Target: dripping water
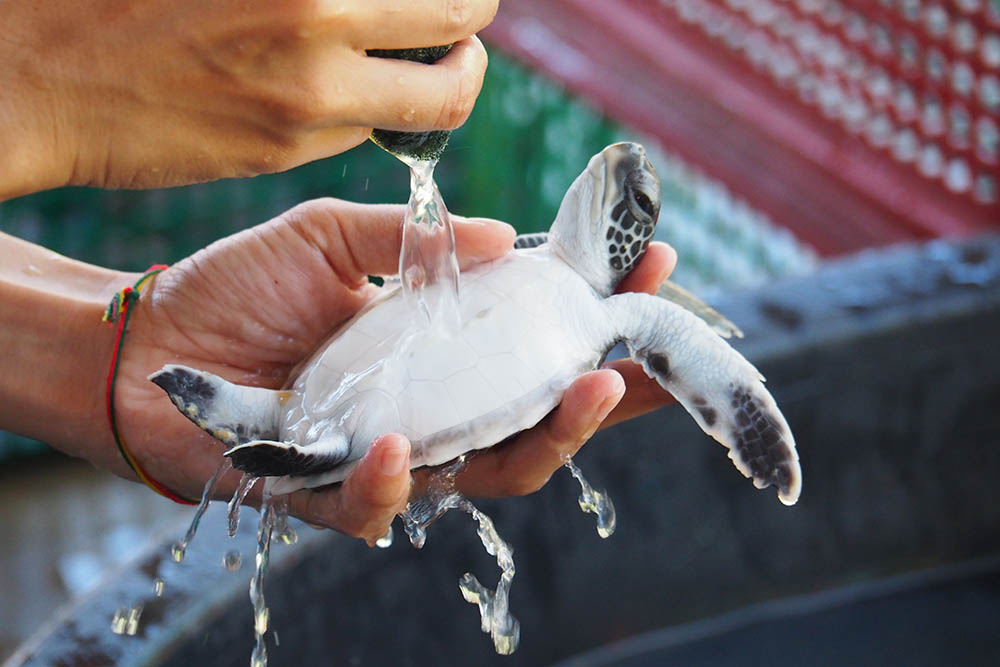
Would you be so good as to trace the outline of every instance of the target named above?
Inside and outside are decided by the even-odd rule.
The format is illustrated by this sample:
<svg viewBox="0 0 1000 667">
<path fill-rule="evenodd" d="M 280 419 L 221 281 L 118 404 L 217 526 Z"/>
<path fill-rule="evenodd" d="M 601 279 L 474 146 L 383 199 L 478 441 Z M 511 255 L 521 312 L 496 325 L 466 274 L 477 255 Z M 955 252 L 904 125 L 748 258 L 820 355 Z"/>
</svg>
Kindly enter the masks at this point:
<svg viewBox="0 0 1000 667">
<path fill-rule="evenodd" d="M 255 562 L 255 571 L 250 583 L 249 594 L 252 605 L 255 637 L 255 644 L 250 661 L 251 667 L 267 667 L 267 651 L 265 639 L 269 621 L 269 611 L 266 605 L 263 590 L 264 575 L 268 566 L 271 541 L 275 526 L 274 500 L 271 495 L 270 484 L 271 479 L 266 479 L 264 486 L 258 529 Z"/>
<path fill-rule="evenodd" d="M 596 514 L 597 532 L 601 538 L 607 538 L 614 533 L 616 526 L 616 517 L 614 505 L 609 495 L 603 490 L 595 490 L 587 481 L 580 470 L 567 454 L 564 458 L 564 464 L 581 486 L 581 494 L 578 501 L 582 511 Z"/>
<path fill-rule="evenodd" d="M 274 514 L 273 535 L 274 539 L 284 544 L 289 545 L 297 543 L 298 537 L 296 532 L 289 522 L 289 508 L 288 495 L 283 495 L 272 498 L 272 510 Z"/>
<path fill-rule="evenodd" d="M 455 479 L 467 463 L 464 454 L 453 463 L 435 472 L 429 480 L 427 490 L 420 496 L 410 501 L 401 516 L 405 530 L 414 547 L 421 549 L 426 542 L 427 527 L 450 509 L 457 508 L 471 515 L 478 524 L 477 532 L 487 553 L 496 557 L 501 574 L 495 590 L 489 590 L 471 573 L 464 574 L 459 581 L 459 587 L 465 600 L 478 606 L 481 618 L 481 629 L 492 637 L 495 649 L 499 654 L 508 655 L 515 651 L 519 642 L 520 624 L 509 612 L 509 592 L 515 572 L 512 549 L 498 534 L 491 519 L 458 493 L 455 487 Z"/>
<path fill-rule="evenodd" d="M 390 525 L 385 535 L 380 538 L 375 542 L 375 546 L 382 549 L 386 549 L 392 546 L 394 539 L 394 532 L 392 526 Z"/>
<path fill-rule="evenodd" d="M 467 455 L 463 454 L 450 464 L 433 472 L 428 482 L 426 490 L 419 496 L 409 501 L 403 512 L 399 515 L 411 544 L 418 549 L 424 546 L 428 526 L 452 508 L 457 507 L 461 497 L 455 489 L 455 480 L 464 467 Z"/>
<path fill-rule="evenodd" d="M 178 563 L 183 562 L 187 548 L 193 539 L 203 516 L 219 481 L 232 467 L 229 458 L 224 458 L 215 472 L 205 484 L 200 502 L 195 511 L 193 518 L 185 535 L 182 539 L 171 546 L 171 557 L 173 561 Z M 162 580 L 159 586 L 162 594 Z"/>
<path fill-rule="evenodd" d="M 469 501 L 463 498 L 459 502 L 458 507 L 472 515 L 478 524 L 477 532 L 488 554 L 494 555 L 501 570 L 501 574 L 495 591 L 490 590 L 481 584 L 473 574 L 465 573 L 459 581 L 459 587 L 465 600 L 478 606 L 481 618 L 481 630 L 491 635 L 497 654 L 510 655 L 517 649 L 520 636 L 520 625 L 516 618 L 512 616 L 509 610 L 509 596 L 510 588 L 515 572 L 512 548 L 499 536 L 491 519 L 479 510 Z"/>
<path fill-rule="evenodd" d="M 228 504 L 228 534 L 230 538 L 235 537 L 238 529 L 239 521 L 239 510 L 245 499 L 259 478 L 244 473 L 231 499 Z"/>
</svg>

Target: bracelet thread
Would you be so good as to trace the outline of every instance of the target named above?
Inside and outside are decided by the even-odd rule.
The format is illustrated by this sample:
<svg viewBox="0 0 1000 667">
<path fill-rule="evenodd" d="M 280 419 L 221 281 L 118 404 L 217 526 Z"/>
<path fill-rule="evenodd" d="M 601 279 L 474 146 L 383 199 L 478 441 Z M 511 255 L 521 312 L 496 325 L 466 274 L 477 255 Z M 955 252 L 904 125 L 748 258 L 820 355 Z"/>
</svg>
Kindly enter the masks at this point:
<svg viewBox="0 0 1000 667">
<path fill-rule="evenodd" d="M 118 430 L 114 405 L 117 373 L 126 331 L 133 304 L 138 301 L 141 289 L 157 274 L 166 269 L 167 265 L 153 265 L 144 273 L 134 285 L 125 287 L 115 294 L 101 320 L 111 325 L 118 323 L 111 364 L 106 384 L 106 409 L 109 423 L 117 448 L 126 462 L 142 483 L 161 495 L 179 504 L 196 505 L 197 501 L 176 494 L 148 474 L 131 453 Z"/>
</svg>

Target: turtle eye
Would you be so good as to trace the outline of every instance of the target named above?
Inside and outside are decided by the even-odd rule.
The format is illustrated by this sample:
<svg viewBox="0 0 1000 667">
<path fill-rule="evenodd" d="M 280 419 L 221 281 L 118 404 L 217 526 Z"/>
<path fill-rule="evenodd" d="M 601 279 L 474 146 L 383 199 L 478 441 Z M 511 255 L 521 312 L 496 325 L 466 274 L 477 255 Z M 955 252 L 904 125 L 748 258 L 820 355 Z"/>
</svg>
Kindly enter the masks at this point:
<svg viewBox="0 0 1000 667">
<path fill-rule="evenodd" d="M 646 194 L 640 191 L 636 191 L 634 196 L 635 203 L 651 218 L 655 217 L 655 210 L 652 202 Z"/>
<path fill-rule="evenodd" d="M 650 197 L 643 192 L 635 188 L 628 188 L 626 195 L 626 205 L 629 210 L 637 221 L 644 225 L 655 224 L 657 212 L 655 207 Z"/>
</svg>

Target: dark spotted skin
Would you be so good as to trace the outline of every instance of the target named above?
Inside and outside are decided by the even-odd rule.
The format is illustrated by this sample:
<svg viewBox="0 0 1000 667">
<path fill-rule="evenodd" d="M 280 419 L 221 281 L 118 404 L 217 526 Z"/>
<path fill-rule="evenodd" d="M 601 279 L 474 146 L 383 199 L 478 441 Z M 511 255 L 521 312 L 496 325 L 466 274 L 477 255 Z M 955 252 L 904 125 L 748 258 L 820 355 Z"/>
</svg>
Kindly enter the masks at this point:
<svg viewBox="0 0 1000 667">
<path fill-rule="evenodd" d="M 217 397 L 216 387 L 209 382 L 201 375 L 182 368 L 176 368 L 158 374 L 150 379 L 165 391 L 182 414 L 215 438 L 231 447 L 257 440 L 269 440 L 277 438 L 277 430 L 263 430 L 256 424 L 250 425 L 239 423 L 224 423 L 214 417 L 216 413 L 215 404 Z M 231 433 L 232 437 L 219 437 L 227 431 Z M 211 427 L 204 427 L 200 421 L 208 422 Z"/>
<path fill-rule="evenodd" d="M 660 353 L 655 353 L 648 356 L 648 362 L 649 366 L 660 378 L 664 382 L 670 378 L 670 364 L 667 355 Z"/>
<path fill-rule="evenodd" d="M 607 232 L 609 264 L 615 270 L 617 279 L 620 280 L 635 267 L 643 255 L 655 231 L 655 217 L 650 224 L 644 224 L 633 215 L 624 201 L 620 201 L 612 210 L 611 214 L 613 222 Z"/>
<path fill-rule="evenodd" d="M 514 249 L 528 249 L 537 247 L 548 242 L 548 232 L 538 232 L 540 233 L 523 234 L 516 237 L 514 245 Z M 608 239 L 612 238 L 609 234 Z"/>
<path fill-rule="evenodd" d="M 791 449 L 782 436 L 779 424 L 768 412 L 764 410 L 750 392 L 745 387 L 737 387 L 733 390 L 731 402 L 735 421 L 733 439 L 737 450 L 749 468 L 754 478 L 770 485 L 777 485 L 783 493 L 787 492 L 792 481 L 792 464 Z"/>
<path fill-rule="evenodd" d="M 332 469 L 342 462 L 344 457 L 326 456 L 309 453 L 295 445 L 270 444 L 259 442 L 251 446 L 234 448 L 225 453 L 231 460 L 234 467 L 252 476 L 272 476 L 317 474 Z"/>
<path fill-rule="evenodd" d="M 216 396 L 216 388 L 202 376 L 183 369 L 175 369 L 169 372 L 161 373 L 151 380 L 165 391 L 172 397 L 182 397 L 183 402 L 193 404 L 203 411 L 213 402 Z"/>
</svg>

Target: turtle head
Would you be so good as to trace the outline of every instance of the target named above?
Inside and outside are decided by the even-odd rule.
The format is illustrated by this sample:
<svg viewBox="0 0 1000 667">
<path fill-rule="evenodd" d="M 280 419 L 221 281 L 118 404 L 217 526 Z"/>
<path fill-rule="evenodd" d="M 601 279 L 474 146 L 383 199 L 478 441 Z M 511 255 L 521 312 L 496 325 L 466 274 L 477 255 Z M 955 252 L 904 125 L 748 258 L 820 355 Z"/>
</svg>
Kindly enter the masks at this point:
<svg viewBox="0 0 1000 667">
<path fill-rule="evenodd" d="M 660 188 L 658 178 L 642 147 L 635 143 L 617 143 L 607 147 L 591 159 L 587 167 L 573 183 L 565 195 L 549 236 L 550 245 L 600 293 L 606 296 L 612 293 L 620 281 L 638 263 L 654 233 L 660 205 Z"/>
</svg>

